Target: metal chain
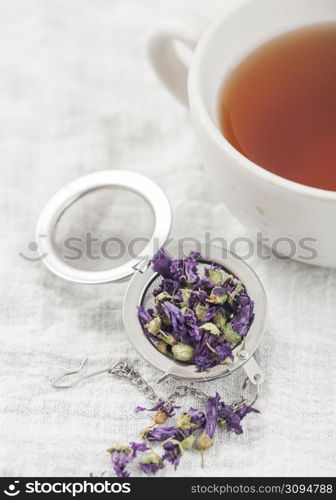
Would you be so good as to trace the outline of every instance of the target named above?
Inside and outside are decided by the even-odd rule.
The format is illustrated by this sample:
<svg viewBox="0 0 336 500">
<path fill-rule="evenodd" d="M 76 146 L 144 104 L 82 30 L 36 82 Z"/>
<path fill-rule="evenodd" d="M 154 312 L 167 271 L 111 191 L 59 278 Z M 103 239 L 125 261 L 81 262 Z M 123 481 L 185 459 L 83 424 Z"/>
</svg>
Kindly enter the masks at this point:
<svg viewBox="0 0 336 500">
<path fill-rule="evenodd" d="M 184 386 L 178 386 L 174 391 L 167 399 L 167 400 L 170 404 L 174 404 L 176 400 L 176 398 L 180 397 L 184 397 L 188 395 L 190 395 L 194 397 L 203 403 L 204 403 L 211 397 L 202 391 L 192 387 Z"/>
<path fill-rule="evenodd" d="M 154 402 L 165 402 L 168 406 L 172 406 L 176 402 L 176 398 L 183 397 L 189 395 L 193 396 L 200 401 L 204 403 L 209 399 L 208 395 L 201 391 L 192 387 L 184 386 L 178 386 L 170 396 L 165 400 L 156 394 L 152 386 L 150 386 L 136 370 L 125 362 L 122 361 L 115 364 L 112 369 L 109 370 L 108 373 L 119 378 L 126 378 L 141 392 L 146 396 L 149 401 Z"/>
<path fill-rule="evenodd" d="M 119 378 L 125 378 L 131 382 L 136 388 L 146 396 L 148 400 L 154 403 L 164 402 L 169 406 L 173 406 L 177 399 L 189 395 L 194 397 L 204 404 L 208 400 L 210 396 L 204 392 L 196 388 L 182 385 L 177 387 L 168 397 L 166 400 L 158 396 L 153 389 L 133 367 L 122 361 L 115 364 L 112 369 L 109 370 L 108 373 Z M 244 381 L 241 387 L 239 398 L 232 403 L 232 406 L 235 410 L 247 405 L 252 406 L 256 401 L 259 396 L 260 390 L 260 376 L 257 375 L 258 379 L 256 378 L 256 395 L 250 403 L 246 396 L 246 392 L 248 385 L 248 376 Z"/>
<path fill-rule="evenodd" d="M 81 372 L 88 359 L 84 359 L 78 369 L 69 371 L 62 375 L 52 382 L 53 387 L 60 389 L 64 389 L 73 387 L 79 383 L 94 376 L 106 373 L 119 378 L 123 378 L 129 380 L 131 384 L 135 386 L 140 392 L 144 394 L 147 399 L 153 403 L 163 402 L 168 406 L 173 406 L 177 399 L 188 395 L 192 396 L 204 403 L 208 400 L 210 396 L 196 388 L 183 385 L 179 386 L 165 399 L 158 396 L 154 390 L 135 369 L 133 365 L 130 365 L 124 361 L 117 362 L 110 368 L 105 369 L 90 373 L 68 383 L 63 382 L 67 377 Z M 248 400 L 246 393 L 248 386 L 249 378 L 247 377 L 242 384 L 239 398 L 233 402 L 231 406 L 236 410 L 244 406 L 252 406 L 256 401 L 259 396 L 261 381 L 261 374 L 256 374 L 255 379 L 256 392 L 252 402 Z"/>
<path fill-rule="evenodd" d="M 154 402 L 152 403 L 163 401 L 163 399 L 158 396 L 153 389 L 134 368 L 134 365 L 129 365 L 125 362 L 122 361 L 115 364 L 108 372 L 111 375 L 115 376 L 119 378 L 124 378 L 128 380 L 137 388 L 139 392 L 143 393 L 149 401 Z"/>
</svg>

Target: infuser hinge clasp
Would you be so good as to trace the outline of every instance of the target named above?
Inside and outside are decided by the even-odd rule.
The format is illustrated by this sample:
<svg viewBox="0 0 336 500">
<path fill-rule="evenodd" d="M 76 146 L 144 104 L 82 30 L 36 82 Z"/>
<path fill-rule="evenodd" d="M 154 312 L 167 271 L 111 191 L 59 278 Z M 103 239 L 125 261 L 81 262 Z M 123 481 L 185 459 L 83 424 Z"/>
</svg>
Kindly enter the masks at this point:
<svg viewBox="0 0 336 500">
<path fill-rule="evenodd" d="M 253 356 L 247 357 L 248 359 L 243 366 L 244 371 L 245 371 L 247 376 L 251 382 L 251 383 L 255 385 L 259 385 L 263 383 L 265 379 L 265 375 L 263 371 L 261 369 Z M 242 356 L 240 358 L 244 359 Z"/>
<path fill-rule="evenodd" d="M 139 271 L 140 273 L 144 273 L 148 268 L 150 264 L 151 260 L 147 258 L 143 259 L 133 266 L 133 268 L 135 271 Z"/>
</svg>

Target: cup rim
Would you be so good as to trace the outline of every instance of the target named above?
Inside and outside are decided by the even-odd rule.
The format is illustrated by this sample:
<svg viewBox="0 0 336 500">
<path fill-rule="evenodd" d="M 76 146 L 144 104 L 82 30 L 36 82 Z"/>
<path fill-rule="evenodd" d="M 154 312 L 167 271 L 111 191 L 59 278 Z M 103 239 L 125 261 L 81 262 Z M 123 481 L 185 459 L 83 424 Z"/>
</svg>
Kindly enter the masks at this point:
<svg viewBox="0 0 336 500">
<path fill-rule="evenodd" d="M 203 100 L 201 89 L 201 68 L 210 42 L 213 37 L 222 27 L 224 23 L 229 21 L 230 17 L 251 3 L 248 2 L 230 13 L 227 13 L 211 24 L 201 38 L 194 52 L 191 63 L 188 78 L 188 90 L 189 98 L 201 119 L 203 125 L 214 142 L 224 151 L 230 155 L 232 159 L 236 161 L 249 172 L 260 177 L 266 181 L 281 188 L 310 197 L 326 201 L 336 201 L 336 191 L 327 190 L 306 185 L 287 179 L 269 171 L 246 157 L 232 146 L 213 121 Z"/>
</svg>

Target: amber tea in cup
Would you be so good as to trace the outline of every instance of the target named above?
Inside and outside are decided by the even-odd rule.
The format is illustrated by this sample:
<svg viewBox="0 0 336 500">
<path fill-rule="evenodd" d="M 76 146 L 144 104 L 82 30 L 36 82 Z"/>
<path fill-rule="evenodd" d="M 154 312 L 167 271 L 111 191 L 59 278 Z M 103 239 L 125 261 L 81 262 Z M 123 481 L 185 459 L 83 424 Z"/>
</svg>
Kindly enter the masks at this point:
<svg viewBox="0 0 336 500">
<path fill-rule="evenodd" d="M 328 23 L 298 29 L 272 39 L 255 50 L 238 65 L 224 83 L 220 96 L 219 109 L 220 126 L 224 136 L 239 152 L 258 165 L 280 176 L 302 184 L 336 192 L 336 23 Z"/>
</svg>

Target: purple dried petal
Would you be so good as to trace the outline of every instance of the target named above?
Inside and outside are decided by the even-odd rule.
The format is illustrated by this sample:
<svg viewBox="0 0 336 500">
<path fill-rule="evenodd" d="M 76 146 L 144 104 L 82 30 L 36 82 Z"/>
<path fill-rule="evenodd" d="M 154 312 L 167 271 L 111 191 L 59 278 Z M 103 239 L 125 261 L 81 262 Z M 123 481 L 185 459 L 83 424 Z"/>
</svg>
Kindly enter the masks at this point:
<svg viewBox="0 0 336 500">
<path fill-rule="evenodd" d="M 140 466 L 141 470 L 147 474 L 155 475 L 158 471 L 159 470 L 163 468 L 163 464 L 161 463 L 140 463 Z"/>
<path fill-rule="evenodd" d="M 205 427 L 205 431 L 207 435 L 211 438 L 213 437 L 217 424 L 220 396 L 217 392 L 215 396 L 208 399 L 205 405 L 206 422 Z"/>
<path fill-rule="evenodd" d="M 137 406 L 134 411 L 136 413 L 138 413 L 144 411 L 148 411 L 148 409 L 144 407 Z"/>
<path fill-rule="evenodd" d="M 172 261 L 170 268 L 170 272 L 174 279 L 180 281 L 182 284 L 185 280 L 191 284 L 195 283 L 198 279 L 198 274 L 197 270 L 198 262 L 197 260 L 200 258 L 200 254 L 197 252 L 190 252 L 189 256 L 185 259 L 176 259 Z"/>
<path fill-rule="evenodd" d="M 164 278 L 160 284 L 159 287 L 155 289 L 153 293 L 154 295 L 155 296 L 162 292 L 166 292 L 172 295 L 179 289 L 181 285 L 180 282 L 175 280 L 171 278 Z"/>
<path fill-rule="evenodd" d="M 149 322 L 153 319 L 149 311 L 142 306 L 138 306 L 137 308 L 138 314 L 138 318 L 140 322 L 142 325 L 143 326 Z"/>
<path fill-rule="evenodd" d="M 210 368 L 219 362 L 215 359 L 213 354 L 207 345 L 213 346 L 212 345 L 216 340 L 214 336 L 206 332 L 205 332 L 201 340 L 197 346 L 195 354 L 194 362 L 197 367 L 199 371 L 204 371 Z"/>
<path fill-rule="evenodd" d="M 163 445 L 165 452 L 162 457 L 162 459 L 167 461 L 174 465 L 174 469 L 176 470 L 179 464 L 181 456 L 181 449 L 179 445 L 170 441 L 169 441 Z"/>
<path fill-rule="evenodd" d="M 195 261 L 191 260 L 187 260 L 186 262 L 185 260 L 185 275 L 188 282 L 192 284 L 198 279 L 198 275 L 197 268 L 198 263 Z"/>
<path fill-rule="evenodd" d="M 152 264 L 154 271 L 158 273 L 164 278 L 172 278 L 171 271 L 170 273 L 170 269 L 172 262 L 172 260 L 168 253 L 162 248 L 153 256 L 152 260 Z"/>
<path fill-rule="evenodd" d="M 132 460 L 136 457 L 138 452 L 143 452 L 149 449 L 145 443 L 141 443 L 131 442 L 130 445 L 132 452 L 131 458 Z"/>
<path fill-rule="evenodd" d="M 161 307 L 171 323 L 176 334 L 177 333 L 185 333 L 185 319 L 183 314 L 179 308 L 175 305 L 167 301 L 161 304 Z"/>
<path fill-rule="evenodd" d="M 203 305 L 206 303 L 206 299 L 208 298 L 208 293 L 203 290 L 193 290 L 190 296 L 188 303 L 189 308 L 193 308 L 199 303 Z"/>
<path fill-rule="evenodd" d="M 159 401 L 155 406 L 151 408 L 147 408 L 138 406 L 135 409 L 135 413 L 138 413 L 144 411 L 149 411 L 151 412 L 160 410 L 164 412 L 167 416 L 167 417 L 171 417 L 175 415 L 175 409 L 179 409 L 182 407 L 178 406 L 171 406 L 165 405 L 164 401 Z"/>
<path fill-rule="evenodd" d="M 181 259 L 176 259 L 172 261 L 170 268 L 170 272 L 173 278 L 174 279 L 178 281 L 182 281 L 185 276 L 184 273 L 184 261 Z"/>
<path fill-rule="evenodd" d="M 195 409 L 191 407 L 186 413 L 186 414 L 191 416 L 191 423 L 195 424 L 197 426 L 196 428 L 204 427 L 206 419 L 204 412 L 200 411 L 202 410 Z"/>
<path fill-rule="evenodd" d="M 212 320 L 219 310 L 223 309 L 222 308 L 217 306 L 214 306 L 210 308 L 208 313 L 205 318 L 205 322 L 210 322 L 208 321 Z"/>
<path fill-rule="evenodd" d="M 202 356 L 196 356 L 194 359 L 194 361 L 198 371 L 206 371 L 212 367 L 216 364 L 216 362 L 213 357 L 209 356 L 211 355 L 204 356 L 206 355 Z"/>
<path fill-rule="evenodd" d="M 198 322 L 197 317 L 195 313 L 192 309 L 190 309 L 185 313 L 184 317 L 187 329 L 187 333 L 197 341 L 200 341 L 202 334 L 202 333 L 197 324 Z"/>
<path fill-rule="evenodd" d="M 111 452 L 111 457 L 112 465 L 117 476 L 120 477 L 129 477 L 129 473 L 126 469 L 127 464 L 131 461 L 131 457 L 126 453 L 123 451 L 118 451 L 116 450 Z"/>
<path fill-rule="evenodd" d="M 155 441 L 159 442 L 164 441 L 171 438 L 181 441 L 186 437 L 182 431 L 176 427 L 172 426 L 158 426 L 149 430 L 146 434 L 146 439 L 149 441 Z"/>
<path fill-rule="evenodd" d="M 235 332 L 242 336 L 246 335 L 253 320 L 254 316 L 253 312 L 254 308 L 254 302 L 246 295 L 242 295 L 244 296 L 239 296 L 238 303 L 238 309 L 231 322 L 233 328 Z"/>
<path fill-rule="evenodd" d="M 202 259 L 202 255 L 201 252 L 195 251 L 191 251 L 189 254 L 188 259 L 195 261 L 198 261 Z"/>
<path fill-rule="evenodd" d="M 234 358 L 230 344 L 227 342 L 222 342 L 215 347 L 215 350 L 218 356 L 218 359 L 221 361 L 226 360 L 224 359 L 229 358 L 233 360 Z"/>
<path fill-rule="evenodd" d="M 244 406 L 236 410 L 233 409 L 232 406 L 224 404 L 225 403 L 221 402 L 219 408 L 218 413 L 218 417 L 226 422 L 226 431 L 232 431 L 237 434 L 243 433 L 242 427 L 240 424 L 241 420 L 249 413 L 253 412 L 255 413 L 259 413 L 259 411 L 255 409 L 250 406 Z"/>
</svg>

